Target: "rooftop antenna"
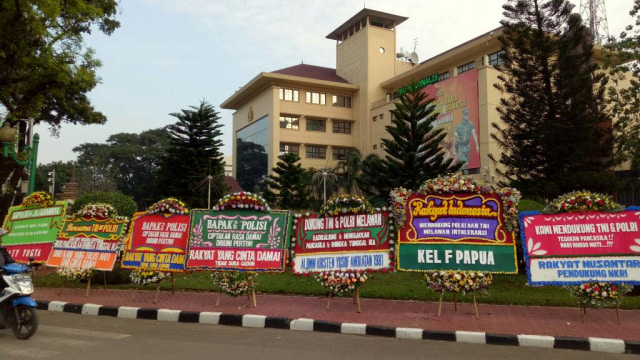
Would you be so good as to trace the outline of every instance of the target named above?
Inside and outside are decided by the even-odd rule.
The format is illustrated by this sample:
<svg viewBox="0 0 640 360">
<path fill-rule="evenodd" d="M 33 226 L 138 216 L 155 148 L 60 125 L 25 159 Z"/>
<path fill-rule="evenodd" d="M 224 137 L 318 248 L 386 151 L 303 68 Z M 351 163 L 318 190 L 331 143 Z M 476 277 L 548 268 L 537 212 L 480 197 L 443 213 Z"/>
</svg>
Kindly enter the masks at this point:
<svg viewBox="0 0 640 360">
<path fill-rule="evenodd" d="M 606 13 L 605 0 L 580 0 L 580 13 L 583 19 L 588 25 L 592 32 L 594 43 L 602 44 L 608 40 L 609 34 L 607 18 Z"/>
</svg>

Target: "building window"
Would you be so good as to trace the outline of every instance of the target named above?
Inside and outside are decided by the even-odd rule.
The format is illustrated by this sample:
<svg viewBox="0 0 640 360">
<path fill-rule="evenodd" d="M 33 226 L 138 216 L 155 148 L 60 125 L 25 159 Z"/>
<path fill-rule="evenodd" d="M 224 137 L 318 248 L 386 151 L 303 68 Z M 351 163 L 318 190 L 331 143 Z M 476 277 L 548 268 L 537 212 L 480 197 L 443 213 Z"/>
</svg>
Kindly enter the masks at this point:
<svg viewBox="0 0 640 360">
<path fill-rule="evenodd" d="M 306 121 L 306 130 L 309 131 L 318 131 L 325 132 L 326 130 L 326 121 L 322 119 L 309 119 L 309 117 Z"/>
<path fill-rule="evenodd" d="M 448 71 L 441 73 L 438 76 L 438 81 L 441 81 L 446 79 L 450 77 L 450 72 Z"/>
<path fill-rule="evenodd" d="M 332 150 L 332 159 L 335 160 L 346 160 L 346 156 L 347 152 L 351 149 L 344 147 L 333 147 Z"/>
<path fill-rule="evenodd" d="M 279 88 L 279 96 L 280 100 L 296 102 L 300 101 L 299 100 L 299 91 L 297 90 L 289 89 L 285 89 L 281 88 L 280 90 Z"/>
<path fill-rule="evenodd" d="M 379 115 L 379 119 L 381 119 L 381 121 L 384 117 L 384 113 L 383 113 Z"/>
<path fill-rule="evenodd" d="M 332 98 L 332 102 L 333 106 L 338 107 L 342 107 L 351 108 L 351 97 L 347 96 L 337 95 L 333 95 Z"/>
<path fill-rule="evenodd" d="M 373 122 L 376 122 L 378 118 L 378 116 L 376 115 L 374 116 L 373 117 Z"/>
<path fill-rule="evenodd" d="M 307 145 L 306 148 L 306 157 L 309 158 L 325 159 L 326 157 L 326 146 Z"/>
<path fill-rule="evenodd" d="M 499 50 L 501 51 L 498 51 L 488 55 L 488 64 L 494 66 L 500 66 L 504 65 L 505 61 L 504 60 L 505 51 L 503 50 Z"/>
<path fill-rule="evenodd" d="M 333 133 L 336 133 L 351 134 L 351 123 L 346 121 L 333 121 Z"/>
<path fill-rule="evenodd" d="M 298 130 L 299 126 L 299 117 L 297 116 L 280 116 L 280 128 Z"/>
<path fill-rule="evenodd" d="M 374 150 L 377 149 L 377 144 L 374 144 L 373 147 Z"/>
<path fill-rule="evenodd" d="M 300 145 L 298 144 L 284 143 L 280 143 L 280 150 L 279 155 L 282 155 L 288 153 L 292 153 L 298 155 L 299 155 L 299 149 Z"/>
<path fill-rule="evenodd" d="M 458 67 L 457 69 L 457 73 L 460 74 L 471 70 L 475 68 L 475 63 L 476 62 L 472 61 L 468 63 Z"/>
<path fill-rule="evenodd" d="M 322 93 L 314 92 L 308 92 L 307 90 L 306 95 L 306 103 L 325 105 L 326 103 L 326 94 Z"/>
</svg>

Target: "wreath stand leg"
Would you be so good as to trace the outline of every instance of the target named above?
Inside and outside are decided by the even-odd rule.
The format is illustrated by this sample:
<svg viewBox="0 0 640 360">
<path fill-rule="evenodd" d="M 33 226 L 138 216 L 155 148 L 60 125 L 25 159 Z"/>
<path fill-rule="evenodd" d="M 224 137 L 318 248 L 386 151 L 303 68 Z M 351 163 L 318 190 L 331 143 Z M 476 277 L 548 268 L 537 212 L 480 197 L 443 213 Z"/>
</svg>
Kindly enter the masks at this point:
<svg viewBox="0 0 640 360">
<path fill-rule="evenodd" d="M 473 298 L 473 303 L 475 311 L 476 317 L 478 319 L 479 319 L 479 315 L 478 310 L 476 299 L 475 293 L 474 291 L 472 296 Z"/>
<path fill-rule="evenodd" d="M 255 289 L 252 289 L 251 292 L 252 301 L 254 309 L 255 308 L 257 308 L 257 301 Z"/>
<path fill-rule="evenodd" d="M 134 291 L 131 298 L 133 300 L 135 297 L 139 287 L 137 284 L 134 289 Z"/>
<path fill-rule="evenodd" d="M 329 310 L 330 308 L 330 302 L 333 295 L 331 292 L 329 292 L 327 297 L 328 297 L 327 305 L 326 309 Z"/>
<path fill-rule="evenodd" d="M 454 293 L 454 311 L 458 312 L 457 311 L 457 294 Z"/>
<path fill-rule="evenodd" d="M 107 284 L 106 271 L 103 271 L 103 275 L 104 287 L 105 290 L 109 290 L 107 288 Z"/>
<path fill-rule="evenodd" d="M 91 277 L 88 278 L 86 293 L 85 297 L 87 297 L 88 299 L 89 295 L 91 282 Z"/>
<path fill-rule="evenodd" d="M 223 291 L 219 291 L 218 294 L 216 303 L 216 307 L 220 306 L 219 305 L 222 292 Z"/>
<path fill-rule="evenodd" d="M 152 303 L 156 304 L 157 302 L 160 291 L 160 286 L 161 282 L 160 280 L 157 284 L 156 292 L 154 300 L 154 302 Z"/>
<path fill-rule="evenodd" d="M 357 312 L 360 313 L 361 313 L 360 301 L 359 294 L 359 290 L 357 287 L 354 292 L 354 300 L 356 304 Z"/>
<path fill-rule="evenodd" d="M 256 299 L 256 285 L 253 281 L 253 278 L 251 278 L 251 298 L 253 301 L 253 307 L 258 307 L 258 299 Z M 249 295 L 248 293 L 247 295 Z"/>
<path fill-rule="evenodd" d="M 585 321 L 586 310 L 586 306 L 584 304 L 580 303 L 580 310 L 579 308 L 582 323 L 586 322 Z"/>
<path fill-rule="evenodd" d="M 442 315 L 441 314 L 442 305 L 444 294 L 444 290 L 441 290 L 441 293 L 439 301 L 438 312 L 438 316 Z"/>
<path fill-rule="evenodd" d="M 172 295 L 175 295 L 175 281 L 174 274 L 175 273 L 171 272 L 171 276 L 172 290 Z"/>
<path fill-rule="evenodd" d="M 620 304 L 616 303 L 616 310 L 617 324 L 620 325 L 620 320 L 619 309 L 619 305 Z"/>
</svg>

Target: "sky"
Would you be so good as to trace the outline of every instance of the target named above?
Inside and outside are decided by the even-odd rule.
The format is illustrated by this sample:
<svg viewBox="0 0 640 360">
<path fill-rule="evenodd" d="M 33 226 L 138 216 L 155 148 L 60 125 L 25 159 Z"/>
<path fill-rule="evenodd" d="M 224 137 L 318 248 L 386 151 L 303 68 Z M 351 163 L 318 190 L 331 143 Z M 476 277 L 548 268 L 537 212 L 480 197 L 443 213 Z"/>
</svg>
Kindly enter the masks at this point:
<svg viewBox="0 0 640 360">
<path fill-rule="evenodd" d="M 502 6 L 507 0 L 322 0 L 121 0 L 118 18 L 122 25 L 109 37 L 97 31 L 85 38 L 86 45 L 94 49 L 103 66 L 96 71 L 102 82 L 88 94 L 95 108 L 108 118 L 106 125 L 84 125 L 62 124 L 58 137 L 52 136 L 46 123 L 37 125 L 34 131 L 40 135 L 38 163 L 76 160 L 77 154 L 71 150 L 82 143 L 105 143 L 110 135 L 120 133 L 138 133 L 175 123 L 177 119 L 169 115 L 199 104 L 204 100 L 213 105 L 219 113 L 223 126 L 223 153 L 231 155 L 233 110 L 220 109 L 220 104 L 261 72 L 270 72 L 302 63 L 319 66 L 335 68 L 335 40 L 325 39 L 328 34 L 365 7 L 410 18 L 397 27 L 398 46 L 410 51 L 415 48 L 421 62 L 500 26 Z M 633 0 L 606 0 L 606 12 L 610 35 L 618 35 L 632 19 L 628 14 Z M 579 13 L 580 0 L 571 0 Z"/>
</svg>

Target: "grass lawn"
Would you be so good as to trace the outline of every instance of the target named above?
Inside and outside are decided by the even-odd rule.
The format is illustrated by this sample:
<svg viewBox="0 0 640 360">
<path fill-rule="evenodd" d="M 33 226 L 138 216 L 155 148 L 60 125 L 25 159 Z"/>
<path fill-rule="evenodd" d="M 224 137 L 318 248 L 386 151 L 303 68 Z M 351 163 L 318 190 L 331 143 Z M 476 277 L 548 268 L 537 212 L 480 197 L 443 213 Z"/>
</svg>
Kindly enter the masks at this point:
<svg viewBox="0 0 640 360">
<path fill-rule="evenodd" d="M 487 293 L 477 293 L 477 300 L 481 303 L 543 306 L 562 306 L 577 307 L 575 300 L 569 296 L 568 289 L 553 286 L 531 287 L 526 285 L 526 275 L 494 275 L 494 281 Z M 361 296 L 367 298 L 431 301 L 438 301 L 440 294 L 428 289 L 424 283 L 422 273 L 394 272 L 395 273 L 375 274 L 361 289 Z M 295 276 L 289 272 L 281 273 L 259 274 L 256 279 L 258 293 L 323 296 L 327 294 L 324 288 L 312 277 Z M 175 274 L 176 291 L 217 291 L 211 281 L 209 272 L 195 272 L 188 274 Z M 44 270 L 41 274 L 35 273 L 34 282 L 36 287 L 62 287 L 63 281 L 57 274 Z M 109 288 L 118 289 L 133 289 L 134 285 L 130 284 L 125 269 L 111 273 L 107 273 Z M 622 304 L 623 309 L 640 309 L 640 296 L 626 296 Z M 92 281 L 97 287 L 103 283 L 103 274 L 97 274 Z M 68 282 L 66 287 L 86 287 L 86 283 Z M 168 279 L 161 283 L 161 289 L 170 290 L 172 285 Z M 471 295 L 459 296 L 462 302 L 472 301 Z M 445 300 L 451 300 L 451 295 L 445 295 Z M 151 290 L 155 285 L 147 285 Z"/>
</svg>

